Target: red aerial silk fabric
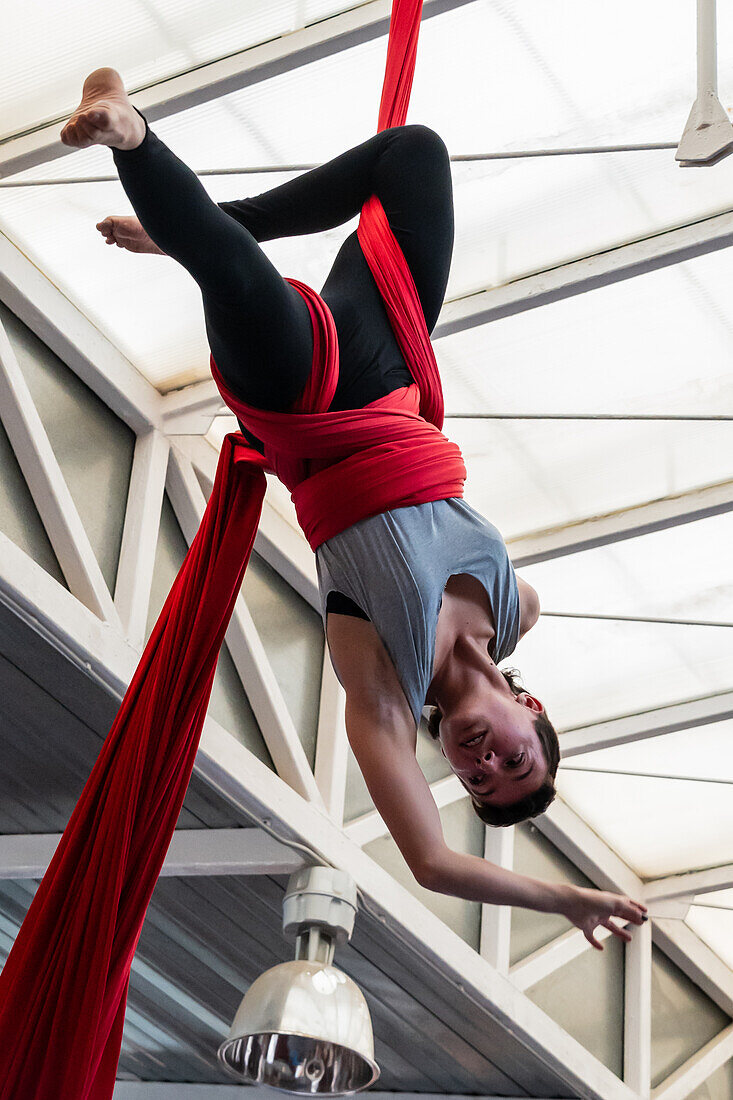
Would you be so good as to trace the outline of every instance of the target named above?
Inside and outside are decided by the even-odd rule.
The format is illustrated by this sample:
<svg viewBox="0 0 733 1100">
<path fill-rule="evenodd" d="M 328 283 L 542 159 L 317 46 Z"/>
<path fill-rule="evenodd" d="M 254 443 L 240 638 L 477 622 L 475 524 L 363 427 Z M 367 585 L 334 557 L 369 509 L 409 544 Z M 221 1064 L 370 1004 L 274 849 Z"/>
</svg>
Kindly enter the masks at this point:
<svg viewBox="0 0 733 1100">
<path fill-rule="evenodd" d="M 338 376 L 338 346 L 333 318 L 317 292 L 291 279 L 308 304 L 314 328 L 314 362 L 311 378 L 298 404 L 289 414 L 265 414 L 241 405 L 226 390 L 212 362 L 212 368 L 228 403 L 268 447 L 264 459 L 237 434 L 225 437 L 215 481 L 201 526 L 179 572 L 99 756 L 0 975 L 0 1100 L 110 1100 L 121 1044 L 130 968 L 147 908 L 185 796 L 210 695 L 218 655 L 253 544 L 265 489 L 264 466 L 274 469 L 292 490 L 299 516 L 313 546 L 359 519 L 390 507 L 461 494 L 465 472 L 459 450 L 441 436 L 442 397 L 436 365 L 413 280 L 377 198 L 364 205 L 358 235 L 416 383 L 359 411 L 327 413 Z M 394 0 L 379 129 L 404 123 L 413 75 L 422 0 Z"/>
</svg>

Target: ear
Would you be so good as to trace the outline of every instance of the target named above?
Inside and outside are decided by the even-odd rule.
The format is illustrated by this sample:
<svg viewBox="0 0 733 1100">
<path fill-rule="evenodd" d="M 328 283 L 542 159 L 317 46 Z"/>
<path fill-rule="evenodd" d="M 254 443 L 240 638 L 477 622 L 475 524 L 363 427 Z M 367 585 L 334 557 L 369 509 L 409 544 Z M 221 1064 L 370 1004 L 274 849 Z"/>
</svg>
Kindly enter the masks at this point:
<svg viewBox="0 0 733 1100">
<path fill-rule="evenodd" d="M 544 712 L 544 707 L 540 700 L 526 692 L 520 692 L 516 697 L 517 701 L 522 705 L 538 713 Z"/>
<path fill-rule="evenodd" d="M 440 743 L 440 750 L 443 756 L 447 759 L 442 742 L 438 742 Z"/>
</svg>

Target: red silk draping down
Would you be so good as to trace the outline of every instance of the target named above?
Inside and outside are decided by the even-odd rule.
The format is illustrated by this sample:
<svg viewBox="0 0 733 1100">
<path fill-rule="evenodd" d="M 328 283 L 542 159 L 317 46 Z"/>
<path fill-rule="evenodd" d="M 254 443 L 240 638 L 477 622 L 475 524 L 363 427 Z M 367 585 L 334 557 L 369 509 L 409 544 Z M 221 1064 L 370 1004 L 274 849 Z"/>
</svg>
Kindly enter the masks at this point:
<svg viewBox="0 0 733 1100">
<path fill-rule="evenodd" d="M 442 394 L 436 364 L 413 279 L 378 200 L 373 196 L 364 206 L 358 230 L 360 243 L 384 300 L 394 331 L 416 383 L 359 411 L 327 413 L 338 379 L 338 343 L 331 313 L 316 291 L 291 279 L 308 304 L 314 329 L 314 363 L 309 382 L 295 409 L 286 414 L 266 414 L 242 406 L 226 390 L 213 362 L 212 369 L 228 404 L 267 445 L 264 459 L 237 433 L 225 437 L 214 484 L 203 520 L 159 617 L 114 722 L 0 976 L 0 1100 L 110 1100 L 121 1044 L 130 969 L 146 910 L 172 836 L 189 781 L 211 691 L 217 658 L 253 545 L 265 489 L 264 467 L 273 468 L 291 489 L 301 522 L 313 547 L 359 519 L 399 505 L 461 495 L 465 472 L 459 450 L 442 436 Z M 404 124 L 413 77 L 422 0 L 394 0 L 378 129 Z"/>
</svg>

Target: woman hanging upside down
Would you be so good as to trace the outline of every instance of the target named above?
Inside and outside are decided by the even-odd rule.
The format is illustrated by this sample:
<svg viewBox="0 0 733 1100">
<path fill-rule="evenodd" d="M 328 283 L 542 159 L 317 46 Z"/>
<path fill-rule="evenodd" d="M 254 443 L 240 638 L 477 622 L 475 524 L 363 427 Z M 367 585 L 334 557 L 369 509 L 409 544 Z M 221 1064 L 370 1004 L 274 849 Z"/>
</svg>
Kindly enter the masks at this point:
<svg viewBox="0 0 733 1100">
<path fill-rule="evenodd" d="M 539 617 L 536 591 L 516 576 L 499 532 L 462 499 L 455 497 L 386 511 L 359 521 L 321 544 L 316 552 L 323 615 L 332 661 L 346 692 L 346 722 L 349 740 L 375 804 L 418 882 L 431 889 L 471 900 L 563 913 L 600 949 L 593 930 L 601 924 L 626 941 L 631 935 L 611 919 L 642 923 L 646 907 L 616 894 L 539 882 L 446 847 L 438 812 L 416 758 L 417 729 L 424 706 L 432 707 L 429 727 L 483 822 L 505 826 L 542 813 L 552 801 L 559 756 L 558 738 L 539 700 L 519 686 L 513 674 L 497 668 Z M 274 267 L 257 242 L 327 230 L 356 217 L 371 194 L 377 195 L 413 276 L 429 333 L 435 327 L 447 283 L 453 242 L 452 188 L 448 154 L 441 138 L 423 125 L 407 125 L 384 130 L 329 162 L 257 197 L 214 204 L 198 179 L 148 127 L 146 119 L 133 106 L 115 69 L 101 68 L 85 80 L 81 103 L 60 134 L 64 144 L 82 149 L 97 143 L 110 147 L 123 187 L 138 217 L 107 217 L 96 226 L 108 242 L 135 252 L 170 255 L 187 269 L 201 289 L 209 345 L 226 388 L 251 407 L 288 413 L 306 385 L 313 362 L 313 328 L 305 299 Z M 413 383 L 355 231 L 344 241 L 320 294 L 335 318 L 341 371 L 331 410 L 361 409 Z M 250 442 L 261 450 L 259 442 L 241 425 Z"/>
</svg>

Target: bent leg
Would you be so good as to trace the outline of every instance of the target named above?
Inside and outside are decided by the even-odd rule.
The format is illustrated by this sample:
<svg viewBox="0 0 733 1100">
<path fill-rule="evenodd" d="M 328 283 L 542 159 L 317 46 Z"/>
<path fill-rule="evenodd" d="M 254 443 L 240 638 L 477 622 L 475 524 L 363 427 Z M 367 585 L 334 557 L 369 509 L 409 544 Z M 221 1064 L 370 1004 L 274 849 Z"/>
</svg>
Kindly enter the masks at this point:
<svg viewBox="0 0 733 1100">
<path fill-rule="evenodd" d="M 131 150 L 111 149 L 120 180 L 142 226 L 157 246 L 184 266 L 201 288 L 209 343 L 216 362 L 228 384 L 247 402 L 262 408 L 283 411 L 290 407 L 303 389 L 312 365 L 313 339 L 309 311 L 300 294 L 285 281 L 246 228 L 224 213 L 208 195 L 198 178 L 146 125 L 146 135 L 141 145 Z"/>
<path fill-rule="evenodd" d="M 453 247 L 454 225 L 450 164 L 447 149 L 438 134 L 426 126 L 413 124 L 384 130 L 332 160 L 256 197 L 218 204 L 260 241 L 321 231 L 343 224 L 358 214 L 365 201 L 374 193 L 378 196 L 414 278 L 429 331 L 435 326 L 443 301 Z M 335 264 L 326 286 L 332 287 L 337 272 Z"/>
</svg>

